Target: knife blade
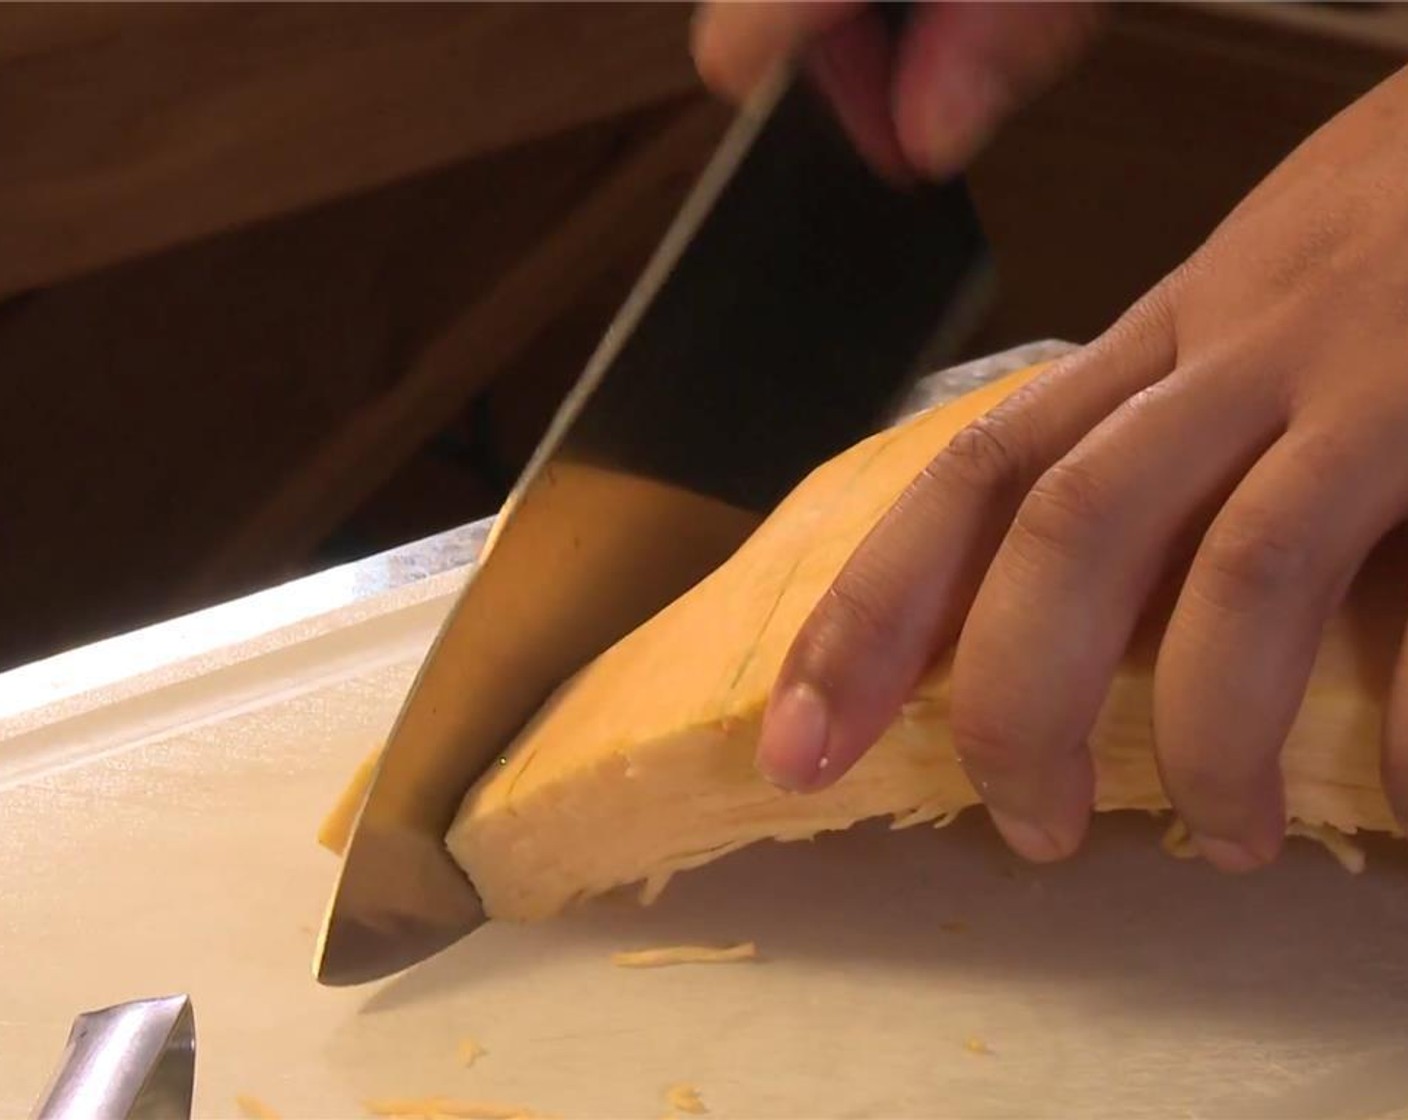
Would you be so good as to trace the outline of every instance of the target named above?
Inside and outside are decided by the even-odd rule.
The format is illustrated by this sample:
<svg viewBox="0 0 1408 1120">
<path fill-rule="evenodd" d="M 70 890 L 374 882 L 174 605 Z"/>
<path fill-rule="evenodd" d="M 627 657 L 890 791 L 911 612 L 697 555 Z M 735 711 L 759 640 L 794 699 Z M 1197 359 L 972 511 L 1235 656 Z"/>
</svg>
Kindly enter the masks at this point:
<svg viewBox="0 0 1408 1120">
<path fill-rule="evenodd" d="M 318 944 L 315 974 L 323 985 L 359 984 L 398 972 L 456 943 L 486 919 L 472 884 L 449 856 L 443 839 L 463 798 L 562 681 L 719 566 L 810 469 L 879 427 L 925 362 L 951 355 L 975 324 L 990 287 L 986 242 L 962 180 L 900 187 L 879 178 L 857 155 L 819 94 L 802 78 L 781 74 L 734 122 L 541 441 L 501 511 L 481 557 L 421 665 L 381 756 L 352 831 Z"/>
</svg>

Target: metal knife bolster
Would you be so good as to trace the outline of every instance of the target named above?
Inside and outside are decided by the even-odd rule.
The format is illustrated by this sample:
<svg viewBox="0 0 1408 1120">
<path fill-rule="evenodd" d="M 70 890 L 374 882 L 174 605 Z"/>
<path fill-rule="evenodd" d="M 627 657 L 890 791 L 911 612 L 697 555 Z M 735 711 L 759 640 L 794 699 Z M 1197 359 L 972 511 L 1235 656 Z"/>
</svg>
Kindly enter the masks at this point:
<svg viewBox="0 0 1408 1120">
<path fill-rule="evenodd" d="M 946 357 L 926 345 L 961 340 L 986 274 L 984 238 L 961 182 L 896 189 L 865 167 L 809 85 L 781 81 L 735 123 L 550 427 L 496 523 L 482 558 L 428 654 L 387 743 L 352 835 L 319 946 L 318 979 L 329 984 L 359 983 L 397 972 L 458 940 L 484 919 L 471 885 L 450 858 L 442 842 L 463 797 L 561 682 L 717 567 L 807 471 L 881 425 L 917 372 L 917 359 Z"/>
<path fill-rule="evenodd" d="M 32 1113 L 32 1120 L 189 1120 L 193 1103 L 196 1047 L 194 1013 L 189 996 L 177 995 L 129 1002 L 78 1015 L 74 1022 L 59 1065 Z"/>
</svg>

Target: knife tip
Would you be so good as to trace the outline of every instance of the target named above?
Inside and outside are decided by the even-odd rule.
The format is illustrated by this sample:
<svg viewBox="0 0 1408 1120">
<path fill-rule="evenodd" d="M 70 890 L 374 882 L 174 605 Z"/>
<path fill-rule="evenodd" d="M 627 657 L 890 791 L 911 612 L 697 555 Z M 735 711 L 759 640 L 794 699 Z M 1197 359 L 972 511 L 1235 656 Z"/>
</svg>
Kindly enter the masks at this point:
<svg viewBox="0 0 1408 1120">
<path fill-rule="evenodd" d="M 317 940 L 313 965 L 314 980 L 327 987 L 354 986 L 389 977 L 443 951 L 473 931 L 487 919 L 481 903 L 468 880 L 429 833 L 385 831 L 374 828 L 359 831 L 349 849 Z"/>
</svg>

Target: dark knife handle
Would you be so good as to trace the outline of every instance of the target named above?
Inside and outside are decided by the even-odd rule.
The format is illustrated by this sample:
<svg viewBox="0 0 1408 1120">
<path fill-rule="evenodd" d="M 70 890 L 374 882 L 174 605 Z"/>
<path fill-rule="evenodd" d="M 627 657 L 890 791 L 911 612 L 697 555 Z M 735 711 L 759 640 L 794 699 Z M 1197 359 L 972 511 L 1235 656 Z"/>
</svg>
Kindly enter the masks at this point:
<svg viewBox="0 0 1408 1120">
<path fill-rule="evenodd" d="M 962 179 L 897 185 L 879 177 L 856 150 L 823 97 L 808 81 L 788 84 L 694 228 L 680 231 L 684 246 L 628 333 L 614 335 L 597 360 L 610 368 L 584 407 L 563 450 L 577 459 L 668 482 L 762 514 L 771 508 L 813 468 L 876 430 L 921 371 L 917 363 L 935 361 L 934 338 L 950 348 L 970 330 L 975 285 L 985 281 L 987 243 Z"/>
</svg>

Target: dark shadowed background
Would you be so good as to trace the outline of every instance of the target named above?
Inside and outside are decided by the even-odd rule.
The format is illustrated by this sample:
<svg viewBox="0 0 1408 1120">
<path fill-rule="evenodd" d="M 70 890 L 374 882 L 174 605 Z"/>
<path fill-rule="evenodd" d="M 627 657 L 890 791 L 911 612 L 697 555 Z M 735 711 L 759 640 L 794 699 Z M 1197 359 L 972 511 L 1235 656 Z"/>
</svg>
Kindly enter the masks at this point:
<svg viewBox="0 0 1408 1120">
<path fill-rule="evenodd" d="M 730 118 L 700 87 L 689 62 L 687 4 L 91 5 L 0 6 L 0 668 L 492 513 Z M 1224 212 L 1307 132 L 1408 60 L 1408 10 L 1391 5 L 1143 5 L 1123 6 L 1088 63 L 1020 117 L 978 163 L 971 180 L 1001 268 L 1001 298 L 974 352 L 1043 337 L 1088 338 L 1197 245 Z"/>
</svg>

